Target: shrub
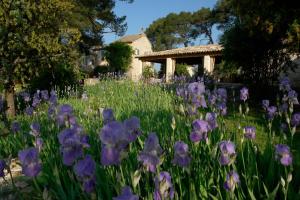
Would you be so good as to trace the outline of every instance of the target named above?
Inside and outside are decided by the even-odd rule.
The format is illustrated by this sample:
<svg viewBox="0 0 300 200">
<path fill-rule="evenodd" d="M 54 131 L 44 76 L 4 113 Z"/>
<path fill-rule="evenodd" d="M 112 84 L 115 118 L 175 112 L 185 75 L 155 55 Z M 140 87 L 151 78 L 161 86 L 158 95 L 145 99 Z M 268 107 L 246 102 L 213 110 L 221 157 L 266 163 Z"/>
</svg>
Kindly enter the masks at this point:
<svg viewBox="0 0 300 200">
<path fill-rule="evenodd" d="M 133 52 L 132 48 L 128 44 L 121 42 L 114 42 L 105 48 L 105 57 L 108 63 L 111 70 L 111 71 L 118 72 L 123 72 L 121 73 L 127 72 L 130 67 L 130 65 L 132 61 L 132 56 Z"/>
<path fill-rule="evenodd" d="M 175 75 L 178 76 L 190 76 L 190 75 L 187 68 L 189 66 L 186 64 L 176 64 L 175 71 Z"/>
<path fill-rule="evenodd" d="M 142 76 L 145 80 L 149 80 L 150 78 L 154 77 L 154 72 L 152 66 L 145 66 L 143 69 Z"/>
</svg>

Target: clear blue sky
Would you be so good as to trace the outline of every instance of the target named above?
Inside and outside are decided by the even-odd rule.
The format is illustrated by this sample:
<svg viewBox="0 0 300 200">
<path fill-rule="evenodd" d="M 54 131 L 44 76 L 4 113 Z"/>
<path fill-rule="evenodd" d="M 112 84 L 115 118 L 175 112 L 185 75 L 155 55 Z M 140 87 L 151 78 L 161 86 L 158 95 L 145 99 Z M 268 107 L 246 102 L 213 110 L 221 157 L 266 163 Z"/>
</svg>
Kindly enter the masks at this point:
<svg viewBox="0 0 300 200">
<path fill-rule="evenodd" d="M 161 17 L 163 17 L 172 12 L 178 13 L 182 11 L 189 11 L 191 12 L 196 11 L 203 7 L 208 7 L 212 8 L 215 4 L 217 0 L 136 0 L 131 4 L 117 0 L 116 6 L 114 10 L 117 16 L 127 16 L 126 20 L 128 27 L 126 35 L 131 34 L 136 34 L 141 32 L 141 28 L 146 29 L 152 22 Z M 107 44 L 119 38 L 113 34 L 105 34 L 104 37 L 105 43 Z M 213 30 L 213 37 L 216 42 L 219 35 L 221 33 L 215 30 Z M 201 41 L 205 43 L 207 41 Z"/>
</svg>

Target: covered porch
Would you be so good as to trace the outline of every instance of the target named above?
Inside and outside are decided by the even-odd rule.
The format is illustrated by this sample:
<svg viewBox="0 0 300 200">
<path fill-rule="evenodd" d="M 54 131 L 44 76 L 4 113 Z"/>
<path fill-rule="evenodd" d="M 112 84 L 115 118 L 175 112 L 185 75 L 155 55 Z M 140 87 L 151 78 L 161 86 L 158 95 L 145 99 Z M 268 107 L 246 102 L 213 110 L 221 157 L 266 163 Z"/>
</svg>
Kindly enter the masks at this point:
<svg viewBox="0 0 300 200">
<path fill-rule="evenodd" d="M 175 73 L 176 63 L 191 65 L 198 65 L 198 71 L 202 72 L 211 73 L 213 72 L 214 67 L 220 60 L 223 49 L 221 45 L 203 45 L 197 46 L 186 47 L 168 50 L 148 53 L 140 56 L 136 56 L 142 63 L 142 67 L 146 65 L 147 62 L 165 64 L 166 66 L 165 72 L 166 82 L 169 82 L 173 77 Z"/>
</svg>

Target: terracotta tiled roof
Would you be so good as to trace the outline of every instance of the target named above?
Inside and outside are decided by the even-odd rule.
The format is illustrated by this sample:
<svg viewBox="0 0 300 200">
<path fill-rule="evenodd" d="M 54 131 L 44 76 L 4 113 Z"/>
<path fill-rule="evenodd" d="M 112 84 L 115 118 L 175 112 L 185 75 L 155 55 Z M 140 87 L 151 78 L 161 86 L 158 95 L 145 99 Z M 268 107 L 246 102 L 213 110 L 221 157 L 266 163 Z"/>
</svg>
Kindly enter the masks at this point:
<svg viewBox="0 0 300 200">
<path fill-rule="evenodd" d="M 126 43 L 131 43 L 144 36 L 146 35 L 144 33 L 140 33 L 140 34 L 131 35 L 127 35 L 117 40 L 118 41 Z"/>
<path fill-rule="evenodd" d="M 186 54 L 205 53 L 216 53 L 221 52 L 223 48 L 221 45 L 215 44 L 209 44 L 211 45 L 206 45 L 194 46 L 179 48 L 169 50 L 153 52 L 145 53 L 144 55 L 136 56 L 141 58 L 145 57 L 160 56 L 164 56 L 179 55 Z"/>
</svg>

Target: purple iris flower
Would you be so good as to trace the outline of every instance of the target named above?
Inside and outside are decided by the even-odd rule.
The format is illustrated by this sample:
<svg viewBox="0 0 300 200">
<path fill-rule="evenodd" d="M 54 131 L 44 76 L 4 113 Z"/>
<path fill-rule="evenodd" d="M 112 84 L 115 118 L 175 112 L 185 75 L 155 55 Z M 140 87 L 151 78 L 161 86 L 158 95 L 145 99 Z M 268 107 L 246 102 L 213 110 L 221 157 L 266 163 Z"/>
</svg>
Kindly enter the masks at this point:
<svg viewBox="0 0 300 200">
<path fill-rule="evenodd" d="M 155 185 L 154 200 L 158 200 L 169 199 L 167 198 L 173 199 L 175 193 L 174 188 L 172 183 L 170 174 L 167 172 L 163 171 L 162 173 L 161 171 L 159 175 L 155 177 Z"/>
<path fill-rule="evenodd" d="M 198 111 L 197 107 L 194 105 L 188 105 L 187 112 L 188 114 L 192 116 L 193 115 L 197 115 Z"/>
<path fill-rule="evenodd" d="M 50 95 L 49 101 L 51 105 L 55 105 L 56 106 L 58 102 L 57 96 L 55 91 L 53 90 L 51 90 Z"/>
<path fill-rule="evenodd" d="M 40 104 L 41 100 L 39 96 L 39 93 L 35 93 L 33 97 L 32 106 L 33 107 L 35 108 Z"/>
<path fill-rule="evenodd" d="M 130 121 L 127 121 L 127 125 L 129 129 L 130 130 L 126 129 L 126 127 L 123 123 L 116 121 L 111 121 L 104 126 L 101 131 L 100 138 L 102 144 L 101 159 L 101 163 L 104 165 L 118 165 L 121 161 L 126 152 L 126 148 L 128 147 L 129 143 L 135 139 L 135 135 L 131 132 L 129 131 L 134 131 L 130 128 L 135 128 L 139 127 L 135 123 L 131 124 Z M 134 119 L 133 122 L 135 121 Z M 130 126 L 133 125 L 135 126 Z"/>
<path fill-rule="evenodd" d="M 172 163 L 177 165 L 181 167 L 187 167 L 189 164 L 191 160 L 191 159 L 188 152 L 188 145 L 181 141 L 177 141 L 174 146 L 174 160 L 173 158 Z"/>
<path fill-rule="evenodd" d="M 114 114 L 112 109 L 108 108 L 109 109 L 104 109 L 102 114 L 103 116 L 103 121 L 104 125 L 110 122 L 115 121 L 115 119 Z"/>
<path fill-rule="evenodd" d="M 39 123 L 35 122 L 33 123 L 32 123 L 30 127 L 31 129 L 30 134 L 36 137 L 40 135 L 40 127 Z"/>
<path fill-rule="evenodd" d="M 41 92 L 41 96 L 44 101 L 48 101 L 49 99 L 49 95 L 48 90 L 42 90 Z"/>
<path fill-rule="evenodd" d="M 190 83 L 188 86 L 188 91 L 191 93 L 189 94 L 196 95 L 202 95 L 205 91 L 205 84 L 204 86 L 203 82 L 192 82 L 194 83 Z"/>
<path fill-rule="evenodd" d="M 193 105 L 198 108 L 200 107 L 204 108 L 208 108 L 207 107 L 206 101 L 204 95 L 193 95 L 192 100 L 191 100 Z"/>
<path fill-rule="evenodd" d="M 83 182 L 83 186 L 84 190 L 85 191 L 89 193 L 93 191 L 95 187 L 96 183 L 96 179 L 95 175 L 96 169 L 96 164 L 91 155 L 86 155 L 83 159 L 78 161 L 74 166 L 74 171 L 78 178 Z"/>
<path fill-rule="evenodd" d="M 13 121 L 11 125 L 11 129 L 13 133 L 16 133 L 20 131 L 21 130 L 21 126 L 20 125 L 17 121 Z"/>
<path fill-rule="evenodd" d="M 288 77 L 283 77 L 278 81 L 280 81 L 279 85 L 279 89 L 282 91 L 289 91 L 291 90 L 290 81 Z"/>
<path fill-rule="evenodd" d="M 256 135 L 256 128 L 252 126 L 247 126 L 245 127 L 244 128 L 244 134 L 245 138 L 250 139 L 255 139 Z"/>
<path fill-rule="evenodd" d="M 56 106 L 51 104 L 48 109 L 48 115 L 49 119 L 54 119 L 56 115 Z"/>
<path fill-rule="evenodd" d="M 34 111 L 33 107 L 28 106 L 27 108 L 26 106 L 25 112 L 27 115 L 32 116 L 33 115 L 33 111 Z"/>
<path fill-rule="evenodd" d="M 22 165 L 22 172 L 27 176 L 32 177 L 36 177 L 40 172 L 42 168 L 41 164 L 38 157 L 38 151 L 37 149 L 32 147 L 21 151 L 19 151 L 18 156 L 20 161 Z"/>
<path fill-rule="evenodd" d="M 285 96 L 284 100 L 287 100 L 289 103 L 294 104 L 299 104 L 298 100 L 297 96 L 298 98 L 298 95 L 296 91 L 295 90 L 291 90 L 289 91 L 287 96 Z"/>
<path fill-rule="evenodd" d="M 82 143 L 82 137 L 85 137 L 75 128 L 66 128 L 68 129 L 64 129 L 58 136 L 59 142 L 61 146 L 60 149 L 63 156 L 63 163 L 68 166 L 71 166 L 74 162 L 77 159 L 83 156 L 83 147 L 85 147 L 85 145 L 86 144 Z"/>
<path fill-rule="evenodd" d="M 4 160 L 0 160 L 0 177 L 4 177 L 5 176 L 4 169 L 6 168 L 6 164 Z"/>
<path fill-rule="evenodd" d="M 227 114 L 227 107 L 225 102 L 222 102 L 218 104 L 217 107 L 221 115 L 224 116 Z"/>
<path fill-rule="evenodd" d="M 29 102 L 31 100 L 30 95 L 29 93 L 25 92 L 21 92 L 20 95 L 24 98 L 22 99 L 26 102 Z"/>
<path fill-rule="evenodd" d="M 262 105 L 265 110 L 267 110 L 270 104 L 269 100 L 262 100 Z"/>
<path fill-rule="evenodd" d="M 216 94 L 217 92 L 217 99 L 221 102 L 226 102 L 227 100 L 227 90 L 224 88 L 218 88 Z"/>
<path fill-rule="evenodd" d="M 150 133 L 148 136 L 148 137 L 145 142 L 143 151 L 139 154 L 138 159 L 139 161 L 143 162 L 143 164 L 146 168 L 146 170 L 154 173 L 155 172 L 157 167 L 160 163 L 161 162 L 160 157 L 162 155 L 163 151 L 159 143 L 159 140 L 156 134 L 154 133 Z"/>
<path fill-rule="evenodd" d="M 43 146 L 43 139 L 39 137 L 37 138 L 36 138 L 35 142 L 35 146 L 38 150 L 40 152 Z"/>
<path fill-rule="evenodd" d="M 130 118 L 125 120 L 123 123 L 127 131 L 128 137 L 127 135 L 129 142 L 132 142 L 136 140 L 138 136 L 142 134 L 140 126 L 140 122 L 139 118 L 138 118 L 134 116 Z"/>
<path fill-rule="evenodd" d="M 271 106 L 267 108 L 268 113 L 267 114 L 268 119 L 271 120 L 275 117 L 277 110 L 278 109 L 274 106 Z"/>
<path fill-rule="evenodd" d="M 207 114 L 206 112 L 205 120 L 208 122 L 210 130 L 212 130 L 218 127 L 217 120 L 217 114 L 213 112 L 208 112 Z"/>
<path fill-rule="evenodd" d="M 58 109 L 58 113 L 56 119 L 58 124 L 61 126 L 67 123 L 69 125 L 75 125 L 76 123 L 76 119 L 73 115 L 73 110 L 72 106 L 68 105 L 69 104 L 65 104 L 61 105 Z"/>
<path fill-rule="evenodd" d="M 229 172 L 226 177 L 226 182 L 225 180 L 224 186 L 225 190 L 232 192 L 234 191 L 236 186 L 240 183 L 239 175 L 234 171 L 233 170 Z"/>
<path fill-rule="evenodd" d="M 233 143 L 230 141 L 221 141 L 219 145 L 219 146 L 221 153 L 219 161 L 221 165 L 229 165 L 234 162 L 236 156 L 235 147 L 234 143 Z"/>
<path fill-rule="evenodd" d="M 280 161 L 281 164 L 285 166 L 288 166 L 292 164 L 293 158 L 291 153 L 290 150 L 289 146 L 288 146 L 284 144 L 279 144 L 275 146 L 275 159 Z"/>
<path fill-rule="evenodd" d="M 122 189 L 122 193 L 118 196 L 113 198 L 113 200 L 138 200 L 139 198 L 138 196 L 133 194 L 131 188 L 128 186 L 126 186 Z"/>
<path fill-rule="evenodd" d="M 210 126 L 208 122 L 203 120 L 197 119 L 198 120 L 194 120 L 192 124 L 193 128 L 193 129 L 190 135 L 190 138 L 192 142 L 206 141 L 207 139 L 207 133 L 210 129 Z"/>
<path fill-rule="evenodd" d="M 208 97 L 208 101 L 210 105 L 215 105 L 217 100 L 217 96 L 214 94 L 209 94 Z"/>
<path fill-rule="evenodd" d="M 249 93 L 248 88 L 244 87 L 240 90 L 240 99 L 245 102 L 249 97 Z"/>
<path fill-rule="evenodd" d="M 293 127 L 296 127 L 300 125 L 300 113 L 296 113 L 292 115 L 291 124 Z"/>
</svg>

